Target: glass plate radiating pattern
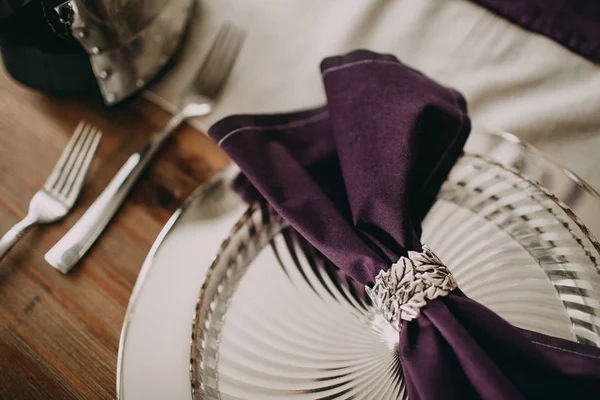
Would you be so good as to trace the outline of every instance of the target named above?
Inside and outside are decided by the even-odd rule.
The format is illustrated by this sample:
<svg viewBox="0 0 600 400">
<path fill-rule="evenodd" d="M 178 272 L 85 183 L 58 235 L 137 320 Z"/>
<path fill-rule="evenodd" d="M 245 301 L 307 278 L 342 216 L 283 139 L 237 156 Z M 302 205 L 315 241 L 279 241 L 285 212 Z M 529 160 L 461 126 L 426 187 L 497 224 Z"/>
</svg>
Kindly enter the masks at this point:
<svg viewBox="0 0 600 400">
<path fill-rule="evenodd" d="M 191 355 L 191 378 L 193 399 L 394 399 L 406 397 L 398 355 L 398 333 L 373 310 L 361 287 L 355 285 L 292 230 L 268 207 L 253 205 L 239 222 L 224 243 L 211 268 L 202 289 L 194 320 Z M 447 265 L 466 294 L 490 308 L 516 326 L 600 347 L 600 276 L 598 265 L 600 246 L 577 217 L 543 188 L 514 172 L 481 157 L 466 155 L 457 162 L 424 223 L 423 240 Z"/>
</svg>

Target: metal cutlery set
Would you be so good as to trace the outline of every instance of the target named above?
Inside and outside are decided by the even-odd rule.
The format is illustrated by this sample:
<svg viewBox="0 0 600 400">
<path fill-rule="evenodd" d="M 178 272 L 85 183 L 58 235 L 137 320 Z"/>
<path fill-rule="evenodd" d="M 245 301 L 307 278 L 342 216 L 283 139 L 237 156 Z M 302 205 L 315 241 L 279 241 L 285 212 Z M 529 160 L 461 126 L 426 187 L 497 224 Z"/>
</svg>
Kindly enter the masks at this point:
<svg viewBox="0 0 600 400">
<path fill-rule="evenodd" d="M 46 253 L 45 258 L 53 267 L 66 274 L 73 268 L 97 239 L 125 199 L 140 175 L 169 136 L 185 121 L 190 118 L 206 116 L 211 112 L 215 101 L 225 85 L 242 46 L 244 35 L 238 28 L 230 24 L 224 24 L 220 29 L 204 61 L 189 86 L 189 90 L 182 96 L 179 111 L 135 153 L 131 155 L 104 190 L 68 233 Z M 96 128 L 81 122 L 44 186 L 32 199 L 27 216 L 7 232 L 0 240 L 0 261 L 32 225 L 55 222 L 69 213 L 80 193 L 100 140 L 101 134 Z M 214 179 L 206 184 L 214 185 Z"/>
</svg>

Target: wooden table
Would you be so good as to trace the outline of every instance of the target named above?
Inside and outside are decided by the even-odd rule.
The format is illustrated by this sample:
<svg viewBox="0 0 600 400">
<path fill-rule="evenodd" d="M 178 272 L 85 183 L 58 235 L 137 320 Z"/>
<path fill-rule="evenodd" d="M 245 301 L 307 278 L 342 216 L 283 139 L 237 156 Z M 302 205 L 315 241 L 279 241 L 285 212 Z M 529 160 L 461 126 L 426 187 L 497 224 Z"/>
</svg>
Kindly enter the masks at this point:
<svg viewBox="0 0 600 400">
<path fill-rule="evenodd" d="M 97 100 L 58 99 L 29 90 L 12 81 L 4 71 L 0 71 L 0 230 L 2 234 L 25 215 L 31 198 L 47 177 L 79 121 L 85 119 L 102 129 L 104 135 L 81 198 L 72 213 L 61 222 L 36 228 L 23 239 L 0 265 L 0 399 L 108 399 L 116 397 L 115 384 L 117 355 L 120 332 L 130 293 L 147 252 L 163 225 L 172 213 L 195 188 L 226 163 L 226 157 L 211 140 L 189 127 L 182 128 L 165 147 L 143 177 L 97 243 L 79 265 L 67 277 L 51 267 L 43 259 L 44 254 L 67 231 L 98 195 L 126 159 L 169 115 L 141 98 L 119 108 L 107 109 Z"/>
</svg>

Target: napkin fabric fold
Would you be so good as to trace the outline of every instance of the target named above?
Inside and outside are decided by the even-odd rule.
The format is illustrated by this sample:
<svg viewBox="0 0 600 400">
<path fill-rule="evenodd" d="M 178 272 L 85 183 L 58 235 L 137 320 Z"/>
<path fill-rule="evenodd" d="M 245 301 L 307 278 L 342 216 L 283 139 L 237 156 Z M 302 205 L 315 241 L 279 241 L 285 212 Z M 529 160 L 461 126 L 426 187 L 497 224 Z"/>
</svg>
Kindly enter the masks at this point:
<svg viewBox="0 0 600 400">
<path fill-rule="evenodd" d="M 421 222 L 432 204 L 445 178 L 461 153 L 470 129 L 464 98 L 456 91 L 443 87 L 399 62 L 393 56 L 357 51 L 344 56 L 327 58 L 321 66 L 327 101 L 326 107 L 296 113 L 258 116 L 242 115 L 225 118 L 210 129 L 210 134 L 241 168 L 243 175 L 237 182 L 238 189 L 248 202 L 264 199 L 302 236 L 345 273 L 363 285 L 372 284 L 379 270 L 386 270 L 409 250 L 420 251 Z M 414 321 L 403 322 L 400 337 L 400 356 L 409 399 L 439 399 L 600 398 L 600 349 L 515 328 L 490 310 L 465 296 L 458 290 L 428 303 Z"/>
</svg>

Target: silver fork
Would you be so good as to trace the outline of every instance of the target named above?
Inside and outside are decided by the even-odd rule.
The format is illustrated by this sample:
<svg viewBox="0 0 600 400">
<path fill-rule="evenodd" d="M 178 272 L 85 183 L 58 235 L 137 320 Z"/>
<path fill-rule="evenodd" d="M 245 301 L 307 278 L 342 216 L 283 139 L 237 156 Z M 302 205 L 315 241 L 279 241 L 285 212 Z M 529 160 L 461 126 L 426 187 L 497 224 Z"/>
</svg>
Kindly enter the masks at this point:
<svg viewBox="0 0 600 400">
<path fill-rule="evenodd" d="M 34 196 L 29 205 L 29 211 L 25 218 L 12 227 L 0 240 L 0 261 L 23 235 L 34 225 L 54 222 L 66 216 L 73 206 L 80 193 L 83 184 L 101 138 L 101 132 L 93 126 L 82 121 L 77 127 L 73 135 L 43 187 Z"/>
<path fill-rule="evenodd" d="M 139 176 L 168 137 L 188 118 L 206 116 L 212 111 L 213 105 L 231 72 L 241 48 L 244 37 L 244 33 L 231 24 L 224 24 L 220 29 L 207 56 L 190 85 L 189 91 L 183 96 L 179 110 L 159 131 L 155 133 L 143 147 L 129 158 L 106 188 L 80 219 L 58 243 L 46 253 L 45 258 L 48 263 L 65 274 L 69 272 L 83 256 L 99 236 L 124 200 Z"/>
</svg>

